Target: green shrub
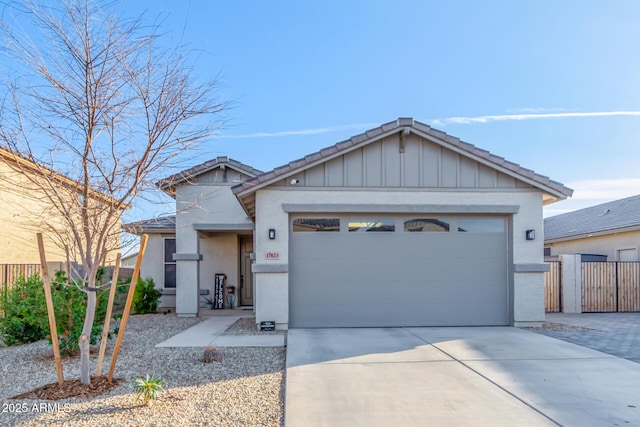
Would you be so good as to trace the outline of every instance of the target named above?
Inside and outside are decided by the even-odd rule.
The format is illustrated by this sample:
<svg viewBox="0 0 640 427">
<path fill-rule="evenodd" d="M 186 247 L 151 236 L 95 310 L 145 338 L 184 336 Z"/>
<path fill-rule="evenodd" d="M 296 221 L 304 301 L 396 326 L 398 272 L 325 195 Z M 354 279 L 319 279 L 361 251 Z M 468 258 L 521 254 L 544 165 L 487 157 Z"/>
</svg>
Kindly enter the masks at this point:
<svg viewBox="0 0 640 427">
<path fill-rule="evenodd" d="M 21 278 L 17 280 L 11 288 L 5 288 L 0 295 L 0 311 L 4 311 L 4 316 L 0 318 L 0 335 L 5 344 L 10 345 L 37 341 L 45 338 L 51 343 L 49 322 L 42 279 L 36 274 L 27 279 Z M 52 297 L 61 354 L 70 355 L 78 352 L 78 341 L 82 331 L 86 310 L 86 294 L 74 285 L 70 286 L 64 272 L 57 272 L 51 286 Z M 91 344 L 96 344 L 101 335 L 108 302 L 108 290 L 97 291 L 97 297 L 95 319 L 90 338 Z M 124 292 L 123 287 L 119 286 L 118 293 Z"/>
<path fill-rule="evenodd" d="M 64 272 L 58 271 L 52 285 L 52 296 L 56 321 L 56 328 L 58 333 L 60 352 L 65 355 L 71 355 L 79 351 L 78 342 L 83 329 L 86 312 L 86 306 L 87 294 L 74 285 L 70 286 Z M 94 322 L 89 339 L 91 344 L 95 345 L 100 339 L 108 302 L 108 291 L 96 291 L 96 309 Z M 49 332 L 48 317 L 43 319 L 47 330 Z M 50 343 L 52 339 L 48 333 L 46 337 Z"/>
<path fill-rule="evenodd" d="M 42 281 L 37 273 L 28 278 L 19 277 L 10 288 L 4 284 L 0 291 L 0 312 L 4 313 L 0 319 L 0 336 L 6 345 L 12 345 L 33 342 L 43 339 L 47 333 L 47 329 L 41 321 L 42 317 L 47 318 L 44 292 Z"/>
<path fill-rule="evenodd" d="M 133 299 L 132 306 L 134 313 L 136 314 L 155 313 L 161 293 L 156 287 L 152 278 L 147 278 L 145 279 L 139 278 L 136 287 Z"/>
</svg>

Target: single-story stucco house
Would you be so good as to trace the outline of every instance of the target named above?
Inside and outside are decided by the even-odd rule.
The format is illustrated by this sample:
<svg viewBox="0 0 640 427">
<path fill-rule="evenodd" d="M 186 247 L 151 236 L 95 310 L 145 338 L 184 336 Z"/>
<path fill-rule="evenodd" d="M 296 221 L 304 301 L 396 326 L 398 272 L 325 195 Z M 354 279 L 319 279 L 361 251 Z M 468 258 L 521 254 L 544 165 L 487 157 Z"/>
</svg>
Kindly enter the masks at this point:
<svg viewBox="0 0 640 427">
<path fill-rule="evenodd" d="M 224 276 L 226 285 L 235 285 L 236 305 L 254 307 L 257 322 L 272 321 L 281 329 L 292 327 L 363 327 L 490 325 L 536 325 L 544 321 L 543 205 L 567 198 L 573 191 L 557 182 L 409 118 L 401 118 L 265 173 L 223 156 L 162 180 L 159 187 L 176 199 L 176 216 L 128 224 L 127 229 L 151 236 L 142 266 L 142 276 L 151 276 L 167 295 L 175 291 L 175 307 L 180 316 L 197 316 L 202 305 L 202 291 L 212 294 L 216 280 Z"/>
<path fill-rule="evenodd" d="M 609 261 L 639 261 L 640 233 L 640 195 L 633 196 L 555 216 L 544 219 L 544 246 L 545 256 L 555 256 L 569 254 L 580 254 L 599 255 Z"/>
</svg>

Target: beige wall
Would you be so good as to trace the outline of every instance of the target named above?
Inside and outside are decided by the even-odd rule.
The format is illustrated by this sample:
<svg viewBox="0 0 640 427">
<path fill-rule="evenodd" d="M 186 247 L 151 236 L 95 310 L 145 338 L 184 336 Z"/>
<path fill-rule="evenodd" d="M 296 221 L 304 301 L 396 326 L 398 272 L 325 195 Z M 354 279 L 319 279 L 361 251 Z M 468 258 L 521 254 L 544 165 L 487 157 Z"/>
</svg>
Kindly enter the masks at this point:
<svg viewBox="0 0 640 427">
<path fill-rule="evenodd" d="M 0 264 L 36 263 L 40 262 L 36 233 L 43 232 L 47 261 L 54 262 L 64 262 L 66 258 L 64 246 L 59 237 L 50 230 L 54 228 L 63 233 L 67 229 L 60 214 L 54 210 L 42 191 L 35 189 L 33 184 L 20 172 L 11 168 L 4 160 L 0 159 L 0 202 L 3 206 L 0 210 Z M 109 245 L 111 249 L 108 261 L 113 261 L 120 244 L 119 223 L 116 232 L 111 236 Z"/>
<path fill-rule="evenodd" d="M 3 206 L 0 210 L 0 263 L 40 263 L 39 254 L 36 237 L 37 232 L 46 232 L 42 225 L 43 217 L 50 207 L 32 191 L 25 191 L 29 186 L 28 180 L 10 168 L 4 161 L 0 159 L 0 201 Z M 45 248 L 48 261 L 65 262 L 65 252 L 54 243 L 49 233 L 45 233 Z"/>
<path fill-rule="evenodd" d="M 638 261 L 638 250 L 640 246 L 640 231 L 629 231 L 631 232 L 618 233 L 602 236 L 595 236 L 561 242 L 551 243 L 545 243 L 545 247 L 551 248 L 551 256 L 566 254 L 590 254 L 607 255 L 607 261 L 619 261 L 620 250 L 632 250 L 626 254 L 635 253 L 635 257 L 634 261 Z"/>
</svg>

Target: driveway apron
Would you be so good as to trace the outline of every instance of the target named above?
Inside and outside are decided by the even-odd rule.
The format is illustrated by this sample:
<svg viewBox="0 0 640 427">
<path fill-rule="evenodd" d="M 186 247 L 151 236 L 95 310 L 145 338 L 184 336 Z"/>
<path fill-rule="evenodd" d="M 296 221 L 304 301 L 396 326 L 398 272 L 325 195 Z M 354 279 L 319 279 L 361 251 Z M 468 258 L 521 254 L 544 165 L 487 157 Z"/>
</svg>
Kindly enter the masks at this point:
<svg viewBox="0 0 640 427">
<path fill-rule="evenodd" d="M 640 425 L 640 364 L 535 333 L 510 327 L 468 328 L 291 329 L 288 334 L 285 417 L 286 427 L 311 426 L 455 426 Z"/>
</svg>

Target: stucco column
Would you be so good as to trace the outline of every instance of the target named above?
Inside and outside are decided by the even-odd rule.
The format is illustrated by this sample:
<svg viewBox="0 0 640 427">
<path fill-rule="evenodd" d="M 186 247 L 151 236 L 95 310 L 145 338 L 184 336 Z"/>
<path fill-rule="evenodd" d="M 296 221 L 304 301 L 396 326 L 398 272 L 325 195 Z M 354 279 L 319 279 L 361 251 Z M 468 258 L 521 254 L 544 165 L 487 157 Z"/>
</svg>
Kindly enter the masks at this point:
<svg viewBox="0 0 640 427">
<path fill-rule="evenodd" d="M 562 305 L 562 311 L 565 313 L 582 313 L 582 288 L 581 265 L 581 255 L 567 254 L 569 255 L 560 255 L 562 272 L 561 281 Z"/>
<path fill-rule="evenodd" d="M 177 234 L 176 248 L 177 252 L 173 255 L 176 262 L 177 275 L 176 292 L 176 310 L 179 317 L 196 317 L 198 313 L 199 293 L 199 261 L 202 260 L 202 256 L 199 252 L 199 236 L 197 231 L 186 227 Z"/>
<path fill-rule="evenodd" d="M 540 327 L 545 318 L 544 305 L 544 277 L 543 272 L 537 271 L 526 271 L 522 270 L 514 272 L 514 313 L 513 326 L 518 327 Z"/>
<path fill-rule="evenodd" d="M 276 321 L 276 329 L 288 329 L 289 323 L 289 267 L 288 263 L 289 253 L 289 216 L 283 209 L 281 203 L 274 202 L 272 193 L 263 190 L 257 192 L 256 201 L 256 226 L 254 234 L 254 240 L 255 262 L 252 266 L 252 271 L 255 275 L 255 304 L 256 322 L 267 321 Z M 275 238 L 269 239 L 269 229 L 275 230 Z"/>
</svg>

